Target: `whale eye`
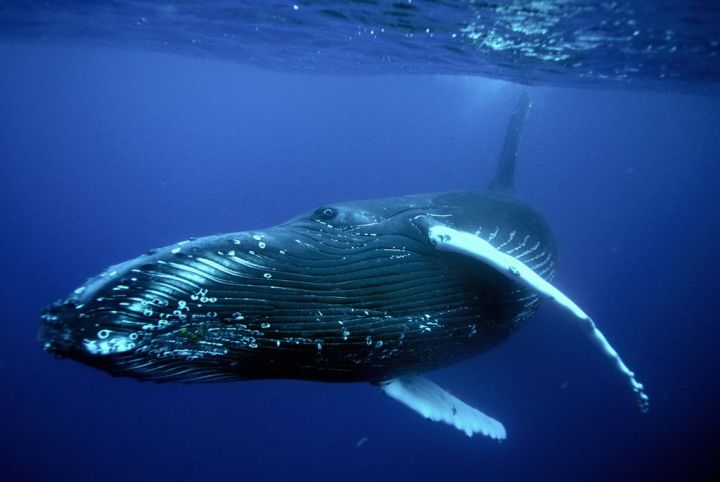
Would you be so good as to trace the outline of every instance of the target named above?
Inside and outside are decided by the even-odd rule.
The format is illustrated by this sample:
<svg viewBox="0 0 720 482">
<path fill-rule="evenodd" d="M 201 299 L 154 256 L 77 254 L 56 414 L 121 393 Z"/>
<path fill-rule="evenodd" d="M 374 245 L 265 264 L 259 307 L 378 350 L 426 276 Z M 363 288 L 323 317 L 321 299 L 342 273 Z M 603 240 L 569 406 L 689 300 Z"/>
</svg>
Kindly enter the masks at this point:
<svg viewBox="0 0 720 482">
<path fill-rule="evenodd" d="M 337 214 L 336 208 L 328 207 L 320 207 L 315 212 L 315 218 L 322 220 L 330 220 L 334 218 Z"/>
</svg>

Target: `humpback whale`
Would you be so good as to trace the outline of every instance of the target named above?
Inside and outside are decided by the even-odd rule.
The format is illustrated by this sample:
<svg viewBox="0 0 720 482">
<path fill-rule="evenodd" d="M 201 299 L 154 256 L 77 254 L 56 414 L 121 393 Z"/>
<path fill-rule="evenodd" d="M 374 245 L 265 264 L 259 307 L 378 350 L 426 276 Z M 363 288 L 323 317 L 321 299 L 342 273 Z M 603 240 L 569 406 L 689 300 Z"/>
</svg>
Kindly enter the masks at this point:
<svg viewBox="0 0 720 482">
<path fill-rule="evenodd" d="M 496 175 L 487 190 L 432 193 L 325 205 L 272 228 L 217 235 L 182 241 L 108 268 L 41 313 L 40 340 L 45 350 L 107 371 L 114 375 L 154 381 L 205 382 L 276 378 L 337 382 L 369 382 L 428 419 L 445 422 L 471 436 L 477 432 L 501 440 L 507 435 L 503 424 L 462 401 L 424 377 L 423 373 L 473 357 L 505 340 L 535 312 L 544 298 L 567 312 L 567 318 L 576 320 L 608 355 L 629 384 L 644 411 L 649 401 L 638 381 L 588 315 L 552 283 L 558 253 L 548 224 L 540 214 L 514 195 L 513 175 L 520 139 L 531 101 L 525 95 L 511 116 Z"/>
</svg>

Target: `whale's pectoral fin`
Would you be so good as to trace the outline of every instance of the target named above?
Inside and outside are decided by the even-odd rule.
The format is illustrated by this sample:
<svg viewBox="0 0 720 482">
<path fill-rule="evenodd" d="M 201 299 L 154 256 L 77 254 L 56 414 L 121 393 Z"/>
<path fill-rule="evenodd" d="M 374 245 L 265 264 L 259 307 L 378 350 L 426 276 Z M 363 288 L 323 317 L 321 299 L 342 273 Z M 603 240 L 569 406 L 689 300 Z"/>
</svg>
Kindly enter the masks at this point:
<svg viewBox="0 0 720 482">
<path fill-rule="evenodd" d="M 377 384 L 381 389 L 392 398 L 399 401 L 424 417 L 434 421 L 441 421 L 451 425 L 469 435 L 470 437 L 477 432 L 495 439 L 506 439 L 506 432 L 504 426 L 499 422 L 465 403 L 424 377 L 418 376 L 402 376 Z"/>
<path fill-rule="evenodd" d="M 497 249 L 487 241 L 471 233 L 457 230 L 442 224 L 433 224 L 428 227 L 428 237 L 438 250 L 457 253 L 468 256 L 480 261 L 544 297 L 551 300 L 574 315 L 600 347 L 615 363 L 620 372 L 625 376 L 631 388 L 635 392 L 638 404 L 643 412 L 647 411 L 649 400 L 643 389 L 643 385 L 637 381 L 633 373 L 625 364 L 590 317 L 562 292 L 523 263 L 512 256 Z"/>
</svg>

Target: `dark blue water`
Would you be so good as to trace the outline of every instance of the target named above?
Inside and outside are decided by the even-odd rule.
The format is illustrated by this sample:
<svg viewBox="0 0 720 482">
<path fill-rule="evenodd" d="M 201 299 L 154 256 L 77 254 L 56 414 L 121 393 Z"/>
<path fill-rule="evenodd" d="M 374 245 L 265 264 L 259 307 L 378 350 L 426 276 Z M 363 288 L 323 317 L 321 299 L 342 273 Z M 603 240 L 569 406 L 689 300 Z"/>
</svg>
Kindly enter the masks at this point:
<svg viewBox="0 0 720 482">
<path fill-rule="evenodd" d="M 700 480 L 717 470 L 720 393 L 718 276 L 720 149 L 720 97 L 704 95 L 708 81 L 693 77 L 694 90 L 673 82 L 659 90 L 569 89 L 547 80 L 531 88 L 484 78 L 419 75 L 309 75 L 132 48 L 110 49 L 91 42 L 70 47 L 50 40 L 44 45 L 6 41 L 0 48 L 0 250 L 2 254 L 0 346 L 0 480 L 19 480 L 264 480 Z M 445 424 L 429 423 L 369 385 L 270 381 L 199 385 L 138 383 L 44 354 L 37 339 L 39 309 L 63 296 L 108 265 L 188 237 L 269 226 L 328 202 L 486 186 L 492 175 L 510 113 L 523 90 L 532 94 L 533 106 L 521 146 L 516 182 L 520 195 L 547 216 L 557 238 L 561 258 L 555 282 L 589 312 L 648 389 L 652 409 L 643 415 L 610 363 L 561 311 L 546 304 L 511 340 L 475 359 L 432 374 L 432 379 L 503 422 L 509 433 L 503 444 L 481 437 L 470 439 Z"/>
</svg>

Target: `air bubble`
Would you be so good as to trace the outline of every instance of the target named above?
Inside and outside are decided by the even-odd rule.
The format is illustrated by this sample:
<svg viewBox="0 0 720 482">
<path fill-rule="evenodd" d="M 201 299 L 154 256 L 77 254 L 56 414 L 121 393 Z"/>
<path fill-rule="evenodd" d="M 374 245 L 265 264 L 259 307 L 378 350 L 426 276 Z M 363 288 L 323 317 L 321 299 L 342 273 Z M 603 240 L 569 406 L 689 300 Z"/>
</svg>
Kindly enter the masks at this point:
<svg viewBox="0 0 720 482">
<path fill-rule="evenodd" d="M 110 331 L 106 329 L 102 329 L 104 330 L 100 330 L 97 334 L 98 338 L 102 339 L 106 339 L 110 335 Z"/>
</svg>

